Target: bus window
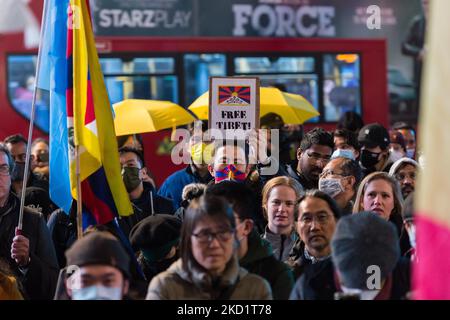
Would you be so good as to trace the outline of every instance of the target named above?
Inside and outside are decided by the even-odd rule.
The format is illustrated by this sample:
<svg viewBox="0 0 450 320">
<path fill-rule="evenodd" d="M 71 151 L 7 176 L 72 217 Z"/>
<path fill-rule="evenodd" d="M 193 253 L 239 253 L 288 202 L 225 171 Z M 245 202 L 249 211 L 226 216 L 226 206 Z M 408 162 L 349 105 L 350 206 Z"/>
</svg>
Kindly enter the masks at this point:
<svg viewBox="0 0 450 320">
<path fill-rule="evenodd" d="M 115 103 L 127 99 L 144 99 L 167 100 L 179 103 L 178 90 L 178 79 L 175 73 L 175 59 L 170 57 L 161 57 L 153 58 L 141 57 L 132 59 L 118 58 L 101 58 L 100 61 L 111 103 Z"/>
<path fill-rule="evenodd" d="M 361 115 L 360 69 L 360 59 L 358 54 L 324 54 L 323 57 L 324 82 L 323 86 L 324 102 L 324 120 L 327 122 L 337 122 L 341 115 L 347 111 L 354 111 Z"/>
<path fill-rule="evenodd" d="M 318 84 L 319 78 L 316 70 L 315 57 L 280 57 L 276 58 L 270 57 L 236 57 L 234 60 L 235 73 L 241 75 L 250 75 L 259 77 L 261 82 L 261 86 L 265 87 L 272 86 L 276 87 L 283 91 L 302 95 L 306 99 L 317 109 L 319 109 L 319 88 Z M 307 122 L 318 122 L 319 118 L 317 117 Z"/>
<path fill-rule="evenodd" d="M 235 67 L 235 73 L 239 74 L 252 73 L 285 73 L 314 72 L 314 58 L 310 57 L 281 57 L 277 58 L 265 57 L 239 57 L 234 59 Z"/>
<path fill-rule="evenodd" d="M 224 54 L 184 54 L 184 60 L 185 88 L 184 90 L 186 107 L 188 106 L 200 95 L 209 90 L 209 78 L 212 76 L 226 76 L 226 58 Z"/>
<path fill-rule="evenodd" d="M 10 102 L 15 110 L 28 119 L 30 119 L 32 101 L 35 82 L 35 72 L 37 56 L 33 55 L 11 55 L 7 57 L 8 73 L 8 91 Z M 35 117 L 35 125 L 40 129 L 47 133 L 49 130 L 49 95 L 46 91 L 38 89 L 36 94 Z"/>
</svg>

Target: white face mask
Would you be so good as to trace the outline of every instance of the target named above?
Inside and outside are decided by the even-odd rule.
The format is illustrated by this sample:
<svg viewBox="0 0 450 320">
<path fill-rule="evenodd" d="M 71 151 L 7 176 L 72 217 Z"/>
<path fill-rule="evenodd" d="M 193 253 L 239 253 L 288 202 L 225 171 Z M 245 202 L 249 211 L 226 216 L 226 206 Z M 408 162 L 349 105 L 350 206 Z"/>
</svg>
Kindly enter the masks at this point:
<svg viewBox="0 0 450 320">
<path fill-rule="evenodd" d="M 319 190 L 324 192 L 333 198 L 340 194 L 340 193 L 344 192 L 344 189 L 342 185 L 341 179 L 333 178 L 322 178 L 324 179 L 319 179 Z"/>
<path fill-rule="evenodd" d="M 118 287 L 113 287 L 111 288 L 100 285 L 94 286 L 86 287 L 85 288 L 75 289 L 72 291 L 72 300 L 122 300 L 122 288 Z"/>
<path fill-rule="evenodd" d="M 402 152 L 397 150 L 391 149 L 390 152 L 390 157 L 393 162 L 395 162 L 400 159 L 404 157 L 405 156 Z"/>
</svg>

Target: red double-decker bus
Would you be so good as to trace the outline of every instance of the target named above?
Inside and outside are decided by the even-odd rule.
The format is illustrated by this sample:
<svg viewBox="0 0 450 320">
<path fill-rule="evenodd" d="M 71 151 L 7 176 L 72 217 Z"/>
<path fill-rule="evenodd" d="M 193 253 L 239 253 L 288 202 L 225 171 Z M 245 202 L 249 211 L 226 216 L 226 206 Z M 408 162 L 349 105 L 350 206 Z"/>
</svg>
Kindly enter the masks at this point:
<svg viewBox="0 0 450 320">
<path fill-rule="evenodd" d="M 344 111 L 357 111 L 366 123 L 375 122 L 388 126 L 387 59 L 385 40 L 320 38 L 224 37 L 182 35 L 174 36 L 107 34 L 98 29 L 102 21 L 94 21 L 97 46 L 110 99 L 114 103 L 129 98 L 171 100 L 187 108 L 199 96 L 207 90 L 210 76 L 258 76 L 262 86 L 282 86 L 286 91 L 303 95 L 320 112 L 320 116 L 305 124 L 306 129 L 319 125 L 327 129 L 334 129 L 336 122 Z M 25 135 L 28 129 L 32 95 L 30 90 L 33 85 L 38 49 L 28 50 L 23 47 L 23 34 L 0 35 L 0 140 L 9 134 L 20 133 Z M 154 173 L 158 185 L 177 167 L 170 162 L 169 131 L 144 134 L 145 154 L 147 163 Z M 38 92 L 35 137 L 48 135 L 49 123 L 48 98 L 45 92 Z M 42 8 L 42 1 L 31 1 L 31 6 L 39 21 Z M 93 19 L 102 18 L 102 13 L 96 14 L 94 9 Z"/>
</svg>

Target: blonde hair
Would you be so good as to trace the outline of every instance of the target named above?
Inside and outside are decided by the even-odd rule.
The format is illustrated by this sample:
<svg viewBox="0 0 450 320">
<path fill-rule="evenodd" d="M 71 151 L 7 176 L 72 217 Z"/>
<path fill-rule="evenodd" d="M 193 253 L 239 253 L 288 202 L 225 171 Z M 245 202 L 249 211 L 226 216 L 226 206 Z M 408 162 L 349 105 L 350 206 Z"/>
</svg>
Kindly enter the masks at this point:
<svg viewBox="0 0 450 320">
<path fill-rule="evenodd" d="M 296 220 L 298 213 L 298 202 L 300 198 L 303 194 L 303 189 L 299 182 L 294 179 L 290 177 L 284 176 L 280 176 L 270 179 L 265 185 L 262 191 L 262 203 L 263 213 L 266 220 L 268 220 L 267 207 L 267 202 L 269 198 L 271 191 L 275 188 L 279 186 L 285 186 L 290 188 L 294 191 L 296 196 L 294 210 L 294 216 Z"/>
<path fill-rule="evenodd" d="M 370 183 L 376 180 L 383 180 L 389 183 L 391 186 L 394 199 L 394 207 L 390 215 L 390 217 L 395 214 L 401 215 L 403 208 L 403 200 L 400 187 L 397 181 L 386 172 L 373 172 L 364 178 L 361 183 L 358 189 L 356 199 L 353 208 L 353 213 L 364 211 L 363 204 L 362 204 L 365 192 L 369 183 Z"/>
</svg>

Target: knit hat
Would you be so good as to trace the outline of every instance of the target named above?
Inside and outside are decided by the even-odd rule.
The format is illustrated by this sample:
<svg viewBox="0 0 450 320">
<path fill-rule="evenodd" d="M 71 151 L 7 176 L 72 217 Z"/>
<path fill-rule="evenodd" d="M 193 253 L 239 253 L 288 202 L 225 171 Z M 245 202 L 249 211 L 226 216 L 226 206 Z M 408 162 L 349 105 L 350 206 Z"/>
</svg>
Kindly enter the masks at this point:
<svg viewBox="0 0 450 320">
<path fill-rule="evenodd" d="M 129 264 L 130 260 L 126 251 L 120 241 L 111 234 L 109 232 L 95 231 L 76 241 L 66 252 L 67 266 L 74 265 L 78 266 L 91 265 L 108 265 L 121 270 L 124 275 L 129 278 L 130 274 Z"/>
<path fill-rule="evenodd" d="M 370 148 L 374 148 L 378 146 L 382 149 L 386 149 L 390 143 L 390 138 L 387 130 L 381 125 L 377 123 L 373 123 L 365 126 L 359 131 L 358 137 L 358 141 L 360 145 Z"/>
<path fill-rule="evenodd" d="M 375 214 L 370 212 L 361 212 L 345 216 L 339 220 L 331 243 L 332 253 L 332 260 L 337 270 L 343 285 L 348 288 L 365 290 L 369 290 L 368 283 L 369 278 L 373 273 L 369 267 L 374 266 L 379 268 L 380 272 L 380 281 L 385 280 L 389 274 L 393 271 L 400 257 L 400 251 L 398 235 L 394 225 L 390 222 L 386 221 Z"/>
<path fill-rule="evenodd" d="M 156 214 L 148 217 L 142 220 L 134 226 L 129 235 L 130 241 L 133 248 L 142 252 L 146 260 L 153 262 L 163 259 L 170 251 L 172 247 L 177 245 L 179 243 L 182 221 L 175 216 L 164 214 Z"/>
</svg>

